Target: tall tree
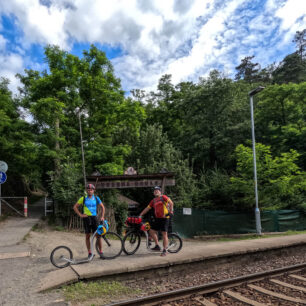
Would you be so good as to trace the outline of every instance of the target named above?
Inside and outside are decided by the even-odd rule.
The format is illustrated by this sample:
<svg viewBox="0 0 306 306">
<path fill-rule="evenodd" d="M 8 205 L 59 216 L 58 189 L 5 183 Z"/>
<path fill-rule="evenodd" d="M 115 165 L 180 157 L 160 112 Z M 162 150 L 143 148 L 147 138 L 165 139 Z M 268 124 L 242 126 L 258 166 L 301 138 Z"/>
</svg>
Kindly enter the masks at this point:
<svg viewBox="0 0 306 306">
<path fill-rule="evenodd" d="M 301 60 L 305 60 L 306 54 L 306 29 L 305 29 L 301 31 L 297 31 L 293 40 L 294 43 L 295 41 L 297 48 L 297 52 L 299 55 L 301 59 Z"/>
<path fill-rule="evenodd" d="M 260 65 L 257 63 L 253 63 L 252 60 L 255 56 L 251 56 L 247 56 L 241 60 L 241 64 L 234 68 L 238 71 L 236 75 L 235 74 L 235 79 L 238 80 L 242 79 L 250 83 L 253 83 L 258 81 L 259 80 L 258 73 L 260 69 Z"/>
<path fill-rule="evenodd" d="M 26 71 L 26 75 L 19 75 L 21 81 L 24 86 L 21 90 L 21 97 L 22 105 L 32 113 L 38 135 L 37 142 L 41 144 L 41 156 L 43 172 L 54 170 L 54 165 L 49 161 L 56 160 L 55 166 L 59 163 L 73 160 L 81 165 L 80 139 L 78 113 L 82 113 L 81 120 L 83 132 L 86 166 L 88 175 L 95 169 L 99 170 L 102 174 L 123 174 L 124 158 L 130 151 L 130 145 L 116 140 L 114 135 L 122 131 L 129 133 L 137 133 L 144 114 L 143 109 L 136 103 L 126 100 L 119 79 L 115 77 L 112 65 L 104 53 L 92 45 L 89 51 L 85 51 L 82 59 L 72 55 L 54 46 L 48 46 L 45 51 L 46 59 L 49 70 L 41 73 L 34 71 Z"/>
<path fill-rule="evenodd" d="M 273 156 L 269 147 L 257 142 L 256 147 L 259 199 L 260 207 L 267 209 L 282 209 L 295 207 L 299 205 L 301 208 L 305 207 L 306 191 L 306 185 L 305 180 L 306 176 L 306 172 L 301 171 L 297 164 L 299 154 L 294 150 L 290 150 L 290 152 L 282 153 L 278 156 Z M 237 160 L 237 172 L 231 179 L 233 194 L 233 202 L 241 209 L 254 207 L 254 191 L 253 168 L 253 157 L 252 148 L 241 145 L 238 145 L 235 152 Z"/>
<path fill-rule="evenodd" d="M 168 192 L 175 202 L 176 207 L 184 206 L 185 207 L 190 207 L 196 203 L 197 193 L 197 189 L 195 177 L 189 164 L 188 160 L 184 159 L 180 151 L 176 149 L 163 131 L 161 126 L 157 124 L 153 125 L 147 125 L 142 128 L 138 139 L 129 158 L 129 164 L 133 166 L 142 174 L 155 173 L 159 173 L 163 168 L 175 173 L 176 186 L 168 188 Z M 142 201 L 147 201 L 143 197 L 147 196 L 147 198 L 152 196 L 142 192 Z"/>
<path fill-rule="evenodd" d="M 303 60 L 297 52 L 296 52 L 286 56 L 276 69 L 272 72 L 273 77 L 273 81 L 278 84 L 289 83 L 289 82 L 298 83 L 306 81 L 306 60 Z"/>
<path fill-rule="evenodd" d="M 287 152 L 291 149 L 295 149 L 300 155 L 298 163 L 305 171 L 306 167 L 306 147 L 305 143 L 306 131 L 306 82 L 298 84 L 291 83 L 287 84 L 268 86 L 259 96 L 258 102 L 255 108 L 256 139 L 261 142 L 270 145 L 273 154 L 278 155 L 283 152 Z"/>
<path fill-rule="evenodd" d="M 204 169 L 218 167 L 231 168 L 232 164 L 231 153 L 234 149 L 236 145 L 244 141 L 244 139 L 249 138 L 249 128 L 248 124 L 250 119 L 248 102 L 246 92 L 248 92 L 249 86 L 247 82 L 239 82 L 235 83 L 231 80 L 222 76 L 219 72 L 213 71 L 207 79 L 202 79 L 191 95 L 189 95 L 181 106 L 184 114 L 184 129 L 181 138 L 181 148 L 187 157 L 188 153 L 194 160 L 197 173 Z"/>
<path fill-rule="evenodd" d="M 25 195 L 26 190 L 40 188 L 40 170 L 38 166 L 38 146 L 35 142 L 33 132 L 29 123 L 23 120 L 19 110 L 18 101 L 12 98 L 12 92 L 8 89 L 9 81 L 1 77 L 0 82 L 0 152 L 1 160 L 5 161 L 8 165 L 8 181 L 5 186 L 6 194 Z"/>
</svg>

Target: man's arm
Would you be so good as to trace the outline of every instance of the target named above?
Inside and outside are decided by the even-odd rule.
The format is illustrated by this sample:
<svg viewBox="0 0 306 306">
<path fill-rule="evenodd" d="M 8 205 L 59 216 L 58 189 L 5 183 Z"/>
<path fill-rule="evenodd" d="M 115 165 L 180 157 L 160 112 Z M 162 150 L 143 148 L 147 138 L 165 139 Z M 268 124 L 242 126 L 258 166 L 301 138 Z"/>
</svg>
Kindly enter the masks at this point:
<svg viewBox="0 0 306 306">
<path fill-rule="evenodd" d="M 147 213 L 151 208 L 152 207 L 147 206 L 149 207 L 147 207 L 141 212 L 139 216 L 141 217 Z"/>
<path fill-rule="evenodd" d="M 99 220 L 104 221 L 105 209 L 105 208 L 102 202 L 98 205 L 100 206 L 102 211 L 101 215 L 101 219 Z"/>
<path fill-rule="evenodd" d="M 174 212 L 173 207 L 174 209 L 174 205 L 171 199 L 168 197 L 167 202 L 169 204 L 169 208 L 168 211 L 170 215 L 173 215 Z"/>
<path fill-rule="evenodd" d="M 79 209 L 79 205 L 81 205 L 77 202 L 76 202 L 73 207 L 73 209 L 78 216 L 82 218 L 88 217 L 86 216 L 88 215 L 80 213 Z"/>
</svg>

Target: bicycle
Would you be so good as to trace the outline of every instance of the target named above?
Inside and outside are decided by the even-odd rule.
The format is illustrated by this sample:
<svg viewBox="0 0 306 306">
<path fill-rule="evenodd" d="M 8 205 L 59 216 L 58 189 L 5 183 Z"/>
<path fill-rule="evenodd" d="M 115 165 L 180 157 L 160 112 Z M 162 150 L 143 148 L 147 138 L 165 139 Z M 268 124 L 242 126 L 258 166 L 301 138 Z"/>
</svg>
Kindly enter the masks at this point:
<svg viewBox="0 0 306 306">
<path fill-rule="evenodd" d="M 123 252 L 127 255 L 132 255 L 136 253 L 140 246 L 141 240 L 141 235 L 144 233 L 146 240 L 146 247 L 148 250 L 153 252 L 150 247 L 150 244 L 148 231 L 150 230 L 150 226 L 149 222 L 143 222 L 141 217 L 128 217 L 125 223 L 129 229 L 123 238 Z M 168 246 L 167 251 L 170 253 L 175 253 L 179 252 L 182 248 L 183 244 L 181 237 L 176 233 L 168 233 Z"/>
<path fill-rule="evenodd" d="M 105 219 L 102 224 L 100 224 L 95 232 L 91 235 L 90 242 L 90 247 L 92 251 L 95 237 L 100 236 L 104 240 L 102 253 L 99 252 L 99 246 L 98 239 L 96 239 L 95 248 L 101 259 L 113 259 L 117 257 L 121 254 L 123 249 L 123 245 L 122 238 L 116 233 L 108 231 L 108 223 Z M 77 260 L 73 259 L 73 254 L 70 248 L 63 245 L 64 246 L 59 246 L 54 249 L 53 250 L 50 255 L 50 260 L 53 265 L 58 268 L 64 268 L 70 265 L 75 265 L 85 263 L 92 261 L 95 255 L 91 252 L 92 255 L 86 259 Z"/>
</svg>

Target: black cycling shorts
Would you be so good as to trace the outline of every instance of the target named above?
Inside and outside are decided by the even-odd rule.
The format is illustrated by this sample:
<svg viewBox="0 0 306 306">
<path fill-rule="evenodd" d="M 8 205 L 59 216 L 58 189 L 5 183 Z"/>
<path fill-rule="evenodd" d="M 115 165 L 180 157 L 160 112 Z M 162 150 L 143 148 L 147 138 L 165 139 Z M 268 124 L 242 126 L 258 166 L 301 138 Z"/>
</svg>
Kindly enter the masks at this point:
<svg viewBox="0 0 306 306">
<path fill-rule="evenodd" d="M 94 233 L 96 230 L 98 226 L 98 224 L 96 216 L 90 216 L 83 218 L 83 222 L 84 226 L 85 234 Z"/>
<path fill-rule="evenodd" d="M 156 231 L 168 232 L 166 231 L 168 231 L 169 223 L 169 219 L 167 218 L 155 218 L 155 221 L 151 224 L 151 228 Z"/>
</svg>

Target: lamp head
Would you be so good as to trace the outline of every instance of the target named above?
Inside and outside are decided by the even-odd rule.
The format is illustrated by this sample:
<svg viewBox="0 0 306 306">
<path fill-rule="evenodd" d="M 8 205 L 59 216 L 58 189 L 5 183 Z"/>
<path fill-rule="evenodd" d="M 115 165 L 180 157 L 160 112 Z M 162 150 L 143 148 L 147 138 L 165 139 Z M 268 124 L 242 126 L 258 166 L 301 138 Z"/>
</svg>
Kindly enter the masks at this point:
<svg viewBox="0 0 306 306">
<path fill-rule="evenodd" d="M 264 89 L 266 87 L 261 86 L 257 87 L 256 89 L 254 89 L 248 93 L 250 97 L 251 96 L 254 96 L 255 95 Z"/>
</svg>

